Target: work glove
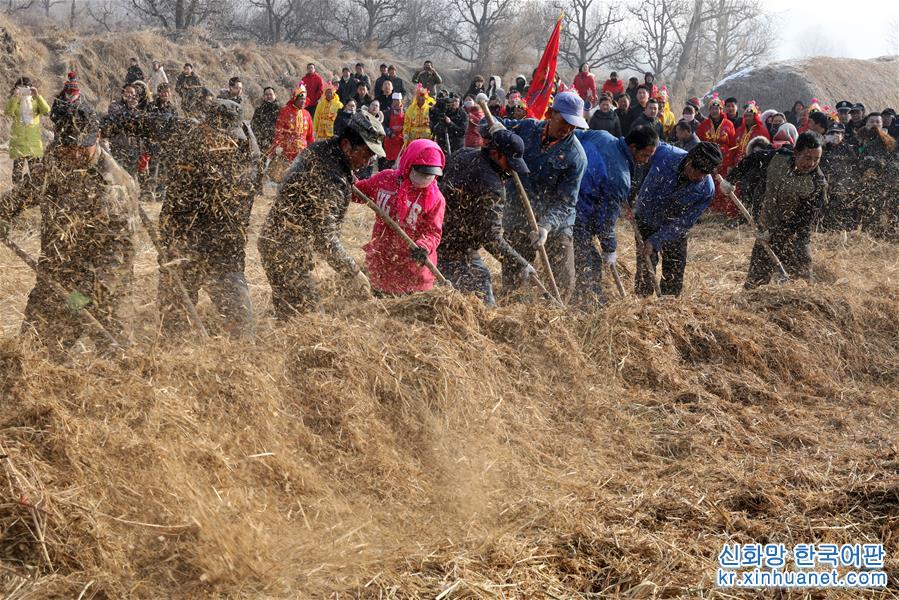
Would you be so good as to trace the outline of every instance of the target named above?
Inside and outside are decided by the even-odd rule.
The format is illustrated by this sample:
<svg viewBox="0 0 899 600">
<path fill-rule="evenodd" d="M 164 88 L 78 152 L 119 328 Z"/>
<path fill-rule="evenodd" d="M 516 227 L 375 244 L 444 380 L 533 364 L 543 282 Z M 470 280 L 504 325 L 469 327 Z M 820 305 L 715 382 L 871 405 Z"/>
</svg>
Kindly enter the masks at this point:
<svg viewBox="0 0 899 600">
<path fill-rule="evenodd" d="M 721 177 L 719 180 L 719 186 L 721 190 L 726 194 L 731 194 L 734 190 L 734 185 Z"/>
<path fill-rule="evenodd" d="M 68 295 L 66 299 L 66 304 L 69 310 L 75 313 L 79 312 L 80 310 L 89 305 L 91 301 L 89 297 L 77 290 Z"/>
<path fill-rule="evenodd" d="M 279 146 L 275 148 L 275 154 L 276 156 L 280 156 L 282 155 L 284 150 L 282 147 Z"/>
<path fill-rule="evenodd" d="M 531 264 L 527 264 L 526 266 L 522 268 L 518 274 L 518 277 L 521 282 L 526 282 L 532 277 L 536 276 L 536 270 Z"/>
<path fill-rule="evenodd" d="M 613 266 L 617 264 L 617 252 L 604 252 L 602 256 L 603 262 L 607 265 Z"/>
<path fill-rule="evenodd" d="M 547 239 L 548 235 L 548 230 L 542 227 L 538 226 L 537 230 L 529 232 L 528 238 L 532 246 L 536 248 L 544 245 Z"/>
<path fill-rule="evenodd" d="M 361 269 L 355 276 L 353 280 L 357 288 L 363 295 L 368 296 L 372 295 L 371 285 L 369 279 Z"/>
<path fill-rule="evenodd" d="M 424 265 L 428 259 L 429 255 L 428 251 L 426 249 L 419 246 L 410 249 L 409 253 L 411 260 L 415 262 L 420 265 Z"/>
<path fill-rule="evenodd" d="M 768 230 L 759 230 L 756 234 L 756 238 L 759 242 L 764 243 L 769 243 L 771 238 L 771 232 Z"/>
</svg>

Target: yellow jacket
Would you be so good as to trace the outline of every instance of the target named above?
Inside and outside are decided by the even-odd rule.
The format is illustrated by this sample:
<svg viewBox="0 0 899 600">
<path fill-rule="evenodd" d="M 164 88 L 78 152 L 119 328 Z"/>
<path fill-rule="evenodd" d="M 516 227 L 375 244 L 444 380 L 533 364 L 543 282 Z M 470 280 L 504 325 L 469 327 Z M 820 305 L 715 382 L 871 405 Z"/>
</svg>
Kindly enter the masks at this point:
<svg viewBox="0 0 899 600">
<path fill-rule="evenodd" d="M 410 142 L 417 139 L 432 139 L 431 129 L 430 131 L 429 112 L 434 101 L 428 97 L 423 106 L 418 106 L 417 102 L 413 99 L 412 103 L 406 110 L 403 131 L 403 136 L 406 143 Z"/>
<path fill-rule="evenodd" d="M 335 92 L 333 97 L 330 101 L 323 95 L 317 105 L 313 119 L 314 136 L 316 140 L 323 140 L 334 136 L 334 123 L 338 114 L 344 106 L 338 97 Z"/>
<path fill-rule="evenodd" d="M 12 119 L 9 148 L 9 155 L 11 159 L 28 158 L 42 158 L 44 153 L 41 135 L 40 116 L 50 114 L 50 107 L 41 95 L 27 97 L 26 101 L 31 102 L 32 117 L 29 123 L 23 123 L 20 117 L 21 113 L 20 97 L 15 93 L 9 100 L 5 108 L 5 114 Z"/>
<path fill-rule="evenodd" d="M 671 110 L 668 102 L 666 102 L 661 105 L 659 120 L 662 126 L 665 139 L 669 139 L 674 128 L 677 122 L 677 118 Z"/>
</svg>

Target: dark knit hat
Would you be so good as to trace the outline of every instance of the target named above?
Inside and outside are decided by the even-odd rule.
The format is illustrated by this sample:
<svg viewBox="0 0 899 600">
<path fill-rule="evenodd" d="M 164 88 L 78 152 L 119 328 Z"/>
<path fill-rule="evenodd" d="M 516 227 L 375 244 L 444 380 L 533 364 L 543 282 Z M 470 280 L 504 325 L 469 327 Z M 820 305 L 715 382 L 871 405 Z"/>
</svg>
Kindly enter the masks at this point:
<svg viewBox="0 0 899 600">
<path fill-rule="evenodd" d="M 720 166 L 723 161 L 723 157 L 720 149 L 718 145 L 712 142 L 702 141 L 688 152 L 686 157 L 690 162 L 693 167 L 708 174 L 713 172 Z"/>
</svg>

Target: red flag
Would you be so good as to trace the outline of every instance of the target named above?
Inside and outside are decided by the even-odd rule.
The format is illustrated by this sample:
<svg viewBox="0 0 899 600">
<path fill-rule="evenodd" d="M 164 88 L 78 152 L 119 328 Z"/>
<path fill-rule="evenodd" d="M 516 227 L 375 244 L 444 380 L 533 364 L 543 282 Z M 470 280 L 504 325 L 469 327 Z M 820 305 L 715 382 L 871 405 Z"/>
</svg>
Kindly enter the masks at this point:
<svg viewBox="0 0 899 600">
<path fill-rule="evenodd" d="M 550 37 L 541 59 L 535 71 L 525 100 L 529 117 L 543 120 L 548 106 L 555 77 L 563 16 L 560 16 Z"/>
</svg>

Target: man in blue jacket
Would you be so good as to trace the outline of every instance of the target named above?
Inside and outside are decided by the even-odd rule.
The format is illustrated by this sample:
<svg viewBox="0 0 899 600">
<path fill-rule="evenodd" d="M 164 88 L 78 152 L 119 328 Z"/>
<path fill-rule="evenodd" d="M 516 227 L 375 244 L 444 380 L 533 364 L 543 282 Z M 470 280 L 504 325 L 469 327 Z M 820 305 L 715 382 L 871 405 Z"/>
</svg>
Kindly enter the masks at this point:
<svg viewBox="0 0 899 600">
<path fill-rule="evenodd" d="M 662 275 L 660 286 L 662 295 L 679 295 L 682 289 L 687 253 L 686 235 L 712 201 L 715 193 L 715 188 L 711 175 L 723 160 L 719 146 L 709 142 L 702 142 L 688 152 L 666 144 L 660 144 L 650 163 L 650 168 L 638 193 L 635 213 L 636 225 L 643 243 L 637 247 L 637 272 L 635 280 L 635 292 L 643 297 L 654 293 L 653 281 L 658 254 L 662 252 Z M 650 259 L 654 271 L 649 272 L 646 257 Z"/>
<path fill-rule="evenodd" d="M 655 152 L 659 142 L 658 134 L 649 127 L 634 128 L 626 137 L 616 137 L 604 131 L 580 131 L 575 134 L 584 148 L 587 159 L 587 168 L 580 186 L 573 236 L 576 276 L 575 299 L 579 302 L 605 302 L 601 287 L 602 269 L 603 263 L 614 265 L 617 259 L 617 241 L 615 229 L 620 212 L 621 203 L 627 200 L 636 165 L 645 165 Z M 602 251 L 601 256 L 594 243 L 594 237 L 598 237 Z"/>
<path fill-rule="evenodd" d="M 503 225 L 511 245 L 528 263 L 533 263 L 539 246 L 545 245 L 552 270 L 564 300 L 571 295 L 575 280 L 572 236 L 579 186 L 587 165 L 584 149 L 573 133 L 576 128 L 588 129 L 583 116 L 583 101 L 575 92 L 562 92 L 555 96 L 550 116 L 545 122 L 532 119 L 504 121 L 505 126 L 522 138 L 525 145 L 524 161 L 531 173 L 520 178 L 531 203 L 538 223 L 538 232 L 532 232 L 525 211 L 514 185 L 508 184 L 508 197 L 503 216 Z M 510 264 L 508 269 L 504 263 L 502 271 L 503 290 L 510 291 L 517 289 L 522 283 L 519 266 Z"/>
</svg>

